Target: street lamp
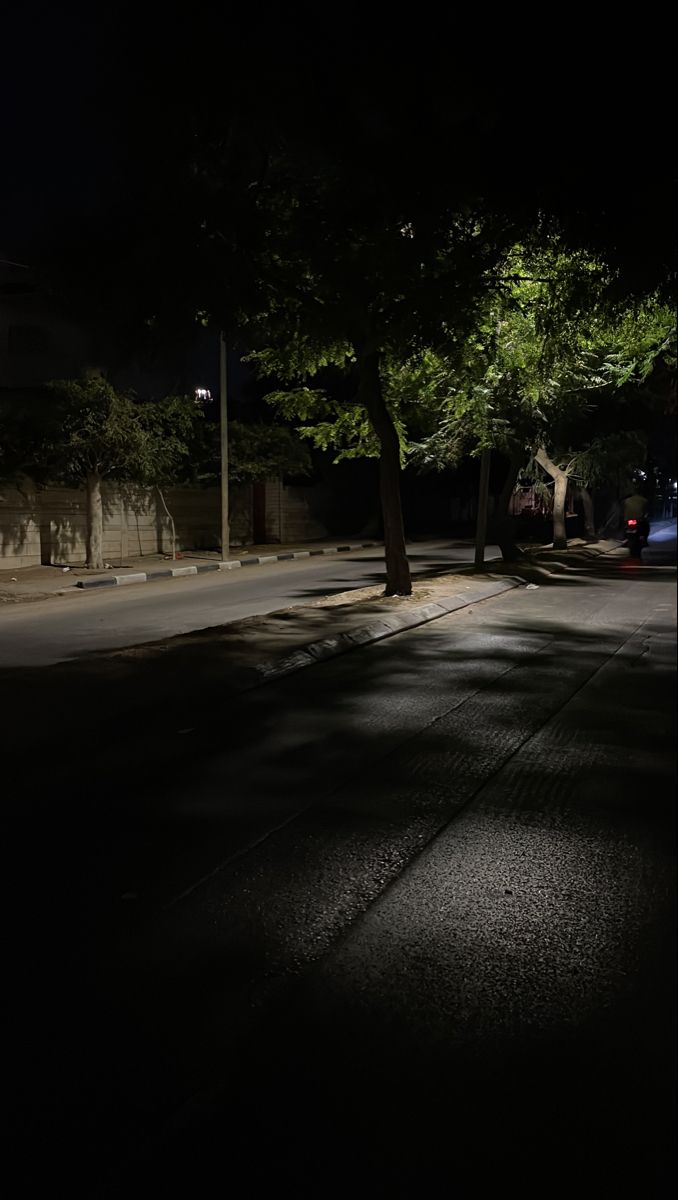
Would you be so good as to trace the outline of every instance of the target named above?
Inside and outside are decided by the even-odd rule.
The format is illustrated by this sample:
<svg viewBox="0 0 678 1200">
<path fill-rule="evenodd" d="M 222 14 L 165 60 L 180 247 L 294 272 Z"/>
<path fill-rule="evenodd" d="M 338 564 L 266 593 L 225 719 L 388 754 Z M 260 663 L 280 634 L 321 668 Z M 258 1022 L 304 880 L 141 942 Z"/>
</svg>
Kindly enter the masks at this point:
<svg viewBox="0 0 678 1200">
<path fill-rule="evenodd" d="M 220 350 L 220 440 L 221 490 L 221 549 L 222 559 L 227 559 L 230 551 L 229 505 L 228 486 L 228 423 L 227 400 L 227 360 L 225 335 L 222 330 L 219 336 Z"/>
</svg>

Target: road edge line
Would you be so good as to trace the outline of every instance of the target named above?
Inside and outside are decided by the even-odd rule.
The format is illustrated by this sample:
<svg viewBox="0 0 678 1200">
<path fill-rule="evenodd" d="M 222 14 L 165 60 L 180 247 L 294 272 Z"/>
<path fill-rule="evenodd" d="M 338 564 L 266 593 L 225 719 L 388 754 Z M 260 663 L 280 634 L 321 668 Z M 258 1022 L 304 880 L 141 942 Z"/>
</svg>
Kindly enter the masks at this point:
<svg viewBox="0 0 678 1200">
<path fill-rule="evenodd" d="M 278 561 L 287 561 L 322 554 L 344 553 L 362 549 L 375 548 L 384 544 L 380 542 L 368 542 L 311 550 L 292 552 L 288 551 L 273 555 L 253 556 L 238 560 L 227 560 L 219 562 L 122 575 L 107 576 L 88 580 L 78 580 L 74 586 L 80 589 L 85 589 L 139 583 L 147 583 L 155 580 L 201 574 L 212 571 L 230 570 L 247 566 L 263 565 Z"/>
</svg>

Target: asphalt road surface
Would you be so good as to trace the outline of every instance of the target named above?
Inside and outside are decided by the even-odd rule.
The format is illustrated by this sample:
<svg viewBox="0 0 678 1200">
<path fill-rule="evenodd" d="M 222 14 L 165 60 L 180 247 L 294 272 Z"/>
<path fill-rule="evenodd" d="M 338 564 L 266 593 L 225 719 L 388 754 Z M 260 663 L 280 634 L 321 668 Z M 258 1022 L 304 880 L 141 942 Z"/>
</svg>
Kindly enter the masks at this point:
<svg viewBox="0 0 678 1200">
<path fill-rule="evenodd" d="M 5 1086 L 14 1106 L 9 1145 L 21 1164 L 19 1196 L 43 1194 L 50 1180 L 67 1179 L 70 1197 L 188 1196 L 403 1197 L 661 1197 L 673 1195 L 675 1116 L 675 572 L 608 563 L 529 592 L 525 587 L 251 692 L 186 739 L 184 758 L 162 766 L 175 732 L 149 750 L 148 770 L 131 774 L 125 764 L 125 722 L 102 735 L 98 764 L 83 777 L 61 764 L 28 763 L 19 785 L 5 795 L 9 936 L 4 958 L 11 1011 L 4 1030 L 20 1070 Z"/>
<path fill-rule="evenodd" d="M 676 561 L 677 523 L 675 519 L 665 519 L 652 522 L 648 544 L 641 552 L 641 561 L 648 565 L 659 565 L 663 563 Z"/>
<path fill-rule="evenodd" d="M 0 666 L 46 665 L 95 651 L 115 649 L 164 638 L 302 604 L 320 596 L 384 582 L 383 549 L 371 549 L 348 554 L 282 562 L 225 572 L 91 591 L 75 589 L 69 596 L 5 608 L 0 613 Z M 413 574 L 451 570 L 457 564 L 473 562 L 473 543 L 442 541 L 413 544 L 408 553 Z M 498 556 L 498 546 L 487 546 L 486 559 Z"/>
</svg>

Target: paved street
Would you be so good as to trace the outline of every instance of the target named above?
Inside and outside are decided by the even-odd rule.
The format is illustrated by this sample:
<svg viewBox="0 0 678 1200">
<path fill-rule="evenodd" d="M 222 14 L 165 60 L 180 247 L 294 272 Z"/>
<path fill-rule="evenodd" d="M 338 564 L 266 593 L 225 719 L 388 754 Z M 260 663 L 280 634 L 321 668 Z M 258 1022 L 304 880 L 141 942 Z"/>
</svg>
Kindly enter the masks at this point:
<svg viewBox="0 0 678 1200">
<path fill-rule="evenodd" d="M 73 589 L 73 595 L 0 610 L 0 667 L 45 665 L 92 652 L 138 644 L 300 604 L 323 595 L 380 583 L 384 580 L 383 549 L 369 549 L 348 554 L 254 566 L 233 571 L 88 592 Z M 448 569 L 455 564 L 473 562 L 473 543 L 444 541 L 413 544 L 409 549 L 412 574 Z M 498 555 L 498 546 L 487 547 L 486 558 Z"/>
<path fill-rule="evenodd" d="M 676 544 L 677 524 L 675 518 L 655 520 L 652 523 L 648 544 L 641 552 L 641 558 L 644 563 L 650 565 L 659 564 L 669 561 L 675 562 L 676 556 Z"/>
<path fill-rule="evenodd" d="M 19 920 L 12 969 L 12 1042 L 21 1064 L 18 1112 L 32 1111 L 15 1132 L 29 1181 L 68 1171 L 71 1196 L 203 1195 L 218 1171 L 228 1195 L 260 1197 L 287 1190 L 298 1196 L 663 1196 L 672 1194 L 670 1163 L 673 1136 L 675 572 L 601 561 L 535 591 L 522 588 L 244 695 L 186 738 L 184 759 L 164 767 L 161 737 L 142 777 L 125 768 L 125 722 L 101 747 L 100 766 L 83 777 L 36 763 L 19 791 L 9 795 L 11 860 L 6 876 Z"/>
<path fill-rule="evenodd" d="M 41 666 L 106 650 L 122 648 L 235 621 L 248 616 L 273 612 L 328 594 L 383 582 L 383 549 L 368 549 L 330 557 L 260 565 L 234 571 L 93 591 L 74 589 L 65 597 L 0 608 L 0 667 Z M 418 542 L 409 547 L 411 570 L 416 577 L 473 561 L 474 546 L 470 541 L 441 541 Z M 653 522 L 650 544 L 642 553 L 642 563 L 655 566 L 676 562 L 676 521 Z M 485 551 L 487 561 L 499 555 L 498 547 L 490 544 Z"/>
</svg>

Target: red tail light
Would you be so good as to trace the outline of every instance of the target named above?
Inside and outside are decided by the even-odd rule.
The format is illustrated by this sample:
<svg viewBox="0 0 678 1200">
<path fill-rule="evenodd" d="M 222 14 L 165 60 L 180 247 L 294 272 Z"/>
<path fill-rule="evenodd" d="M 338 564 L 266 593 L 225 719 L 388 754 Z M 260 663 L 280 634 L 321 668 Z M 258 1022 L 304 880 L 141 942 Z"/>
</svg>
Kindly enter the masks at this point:
<svg viewBox="0 0 678 1200">
<path fill-rule="evenodd" d="M 632 519 L 627 519 L 627 525 L 630 526 L 635 526 L 637 525 L 637 521 L 638 520 L 630 518 Z"/>
</svg>

